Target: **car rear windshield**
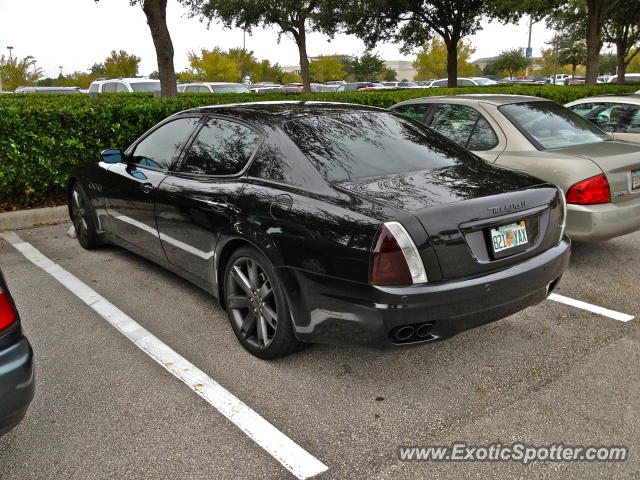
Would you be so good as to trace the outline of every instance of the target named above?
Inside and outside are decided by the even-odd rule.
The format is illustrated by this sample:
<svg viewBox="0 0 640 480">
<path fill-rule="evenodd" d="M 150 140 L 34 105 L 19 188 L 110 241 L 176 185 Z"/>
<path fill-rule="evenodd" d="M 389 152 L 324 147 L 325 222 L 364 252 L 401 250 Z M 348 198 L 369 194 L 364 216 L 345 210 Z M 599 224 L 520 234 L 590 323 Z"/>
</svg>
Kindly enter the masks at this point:
<svg viewBox="0 0 640 480">
<path fill-rule="evenodd" d="M 567 147 L 578 145 L 603 142 L 611 139 L 608 135 L 586 120 L 570 110 L 553 102 L 528 102 L 530 103 L 507 104 L 499 107 L 500 111 L 539 149 L 551 149 Z"/>
<path fill-rule="evenodd" d="M 451 166 L 461 161 L 477 161 L 470 153 L 424 126 L 391 113 L 358 111 L 360 112 L 340 112 L 299 118 L 286 123 L 284 129 L 301 150 L 328 181 L 334 182 L 395 174 L 412 171 L 429 170 Z"/>
<path fill-rule="evenodd" d="M 160 91 L 160 82 L 140 82 L 138 83 L 130 83 L 131 87 L 134 92 L 153 92 Z"/>
</svg>

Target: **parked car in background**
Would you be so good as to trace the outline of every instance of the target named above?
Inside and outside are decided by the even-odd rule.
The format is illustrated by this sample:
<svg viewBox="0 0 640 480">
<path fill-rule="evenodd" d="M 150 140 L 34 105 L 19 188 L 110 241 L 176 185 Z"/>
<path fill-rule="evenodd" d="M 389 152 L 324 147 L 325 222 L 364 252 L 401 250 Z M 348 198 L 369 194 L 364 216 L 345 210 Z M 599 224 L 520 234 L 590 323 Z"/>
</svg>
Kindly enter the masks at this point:
<svg viewBox="0 0 640 480">
<path fill-rule="evenodd" d="M 381 82 L 383 86 L 389 87 L 400 88 L 421 88 L 416 82 L 406 81 L 385 81 Z"/>
<path fill-rule="evenodd" d="M 520 170 L 560 186 L 566 194 L 568 205 L 567 230 L 573 239 L 583 241 L 600 241 L 635 231 L 640 229 L 640 146 L 612 140 L 607 134 L 574 112 L 554 102 L 536 97 L 513 95 L 459 95 L 413 99 L 395 105 L 391 108 L 427 125 L 486 160 L 493 163 Z"/>
<path fill-rule="evenodd" d="M 428 128 L 387 110 L 359 105 L 317 102 L 259 102 L 195 108 L 173 115 L 152 128 L 126 150 L 104 150 L 101 162 L 83 162 L 69 179 L 69 209 L 81 246 L 90 249 L 102 241 L 121 245 L 181 275 L 219 298 L 238 340 L 251 354 L 270 359 L 296 351 L 301 342 L 346 343 L 386 346 L 433 342 L 503 317 L 544 300 L 560 279 L 569 262 L 570 242 L 564 234 L 565 206 L 563 194 L 557 187 L 523 173 L 491 165 Z"/>
<path fill-rule="evenodd" d="M 15 93 L 30 93 L 53 94 L 77 94 L 82 93 L 79 87 L 18 87 L 15 91 Z"/>
<path fill-rule="evenodd" d="M 481 86 L 494 85 L 498 83 L 493 80 L 487 78 L 481 77 L 457 77 L 457 86 Z M 444 78 L 435 80 L 430 84 L 430 87 L 447 87 L 448 83 L 448 79 Z"/>
<path fill-rule="evenodd" d="M 624 83 L 640 83 L 640 73 L 628 73 L 624 75 Z M 607 81 L 607 83 L 617 83 L 618 75 L 614 75 L 610 77 L 609 77 Z"/>
<path fill-rule="evenodd" d="M 420 88 L 429 88 L 434 80 L 419 80 L 414 82 L 417 84 Z"/>
<path fill-rule="evenodd" d="M 578 85 L 585 84 L 586 78 L 585 76 L 572 76 L 564 80 L 564 85 Z"/>
<path fill-rule="evenodd" d="M 250 93 L 250 90 L 244 85 L 239 83 L 221 82 L 201 82 L 197 83 L 187 83 L 178 85 L 178 92 L 183 93 Z"/>
<path fill-rule="evenodd" d="M 265 82 L 261 82 L 259 83 L 251 84 L 248 88 L 251 92 L 255 93 L 274 92 L 283 92 L 284 90 L 282 85 L 278 84 L 271 83 Z"/>
<path fill-rule="evenodd" d="M 378 82 L 349 82 L 338 86 L 336 90 L 337 92 L 352 91 L 356 91 L 360 90 L 364 88 L 373 87 L 382 87 L 383 85 Z"/>
<path fill-rule="evenodd" d="M 105 93 L 123 93 L 146 92 L 151 92 L 155 93 L 161 91 L 160 80 L 155 79 L 151 79 L 147 77 L 135 77 L 133 78 L 103 79 L 98 79 L 92 82 L 89 87 L 89 95 L 94 96 Z"/>
<path fill-rule="evenodd" d="M 33 353 L 32 349 L 27 339 L 23 334 L 18 312 L 2 272 L 0 270 L 0 435 L 4 434 L 19 424 L 26 413 L 35 392 L 35 379 Z"/>
<path fill-rule="evenodd" d="M 553 74 L 549 79 L 549 84 L 560 85 L 564 85 L 564 81 L 570 77 L 570 75 L 566 74 L 556 74 L 554 78 Z"/>
<path fill-rule="evenodd" d="M 607 95 L 583 98 L 567 104 L 565 106 L 611 135 L 615 140 L 619 140 L 640 143 L 640 95 L 634 94 L 628 95 L 621 94 L 617 95 Z"/>
</svg>

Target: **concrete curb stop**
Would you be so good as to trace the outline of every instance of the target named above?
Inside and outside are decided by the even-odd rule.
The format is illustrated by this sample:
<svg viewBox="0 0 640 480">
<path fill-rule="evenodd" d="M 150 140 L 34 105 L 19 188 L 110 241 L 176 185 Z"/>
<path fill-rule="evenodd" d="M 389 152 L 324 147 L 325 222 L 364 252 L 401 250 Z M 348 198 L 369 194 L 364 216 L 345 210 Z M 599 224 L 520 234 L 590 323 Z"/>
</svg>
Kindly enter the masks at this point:
<svg viewBox="0 0 640 480">
<path fill-rule="evenodd" d="M 44 223 L 58 223 L 63 222 L 69 219 L 68 207 L 65 205 L 61 205 L 63 206 L 20 210 L 0 213 L 0 230 L 15 229 L 32 227 Z"/>
</svg>

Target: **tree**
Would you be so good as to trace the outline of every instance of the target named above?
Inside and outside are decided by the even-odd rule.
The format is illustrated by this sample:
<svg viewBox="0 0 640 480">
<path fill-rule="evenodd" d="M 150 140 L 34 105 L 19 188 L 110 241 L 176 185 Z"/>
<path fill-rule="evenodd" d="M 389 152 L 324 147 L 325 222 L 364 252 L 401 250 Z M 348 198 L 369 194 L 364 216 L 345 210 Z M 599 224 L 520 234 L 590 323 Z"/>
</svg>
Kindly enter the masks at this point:
<svg viewBox="0 0 640 480">
<path fill-rule="evenodd" d="M 309 68 L 311 78 L 315 81 L 321 83 L 331 80 L 341 80 L 348 74 L 343 68 L 343 64 L 333 56 L 322 56 L 310 63 Z"/>
<path fill-rule="evenodd" d="M 378 76 L 377 78 L 380 80 L 385 81 L 397 81 L 397 71 L 388 67 L 385 66 Z"/>
<path fill-rule="evenodd" d="M 551 24 L 558 21 L 564 21 L 564 28 L 559 29 L 563 31 L 576 30 L 581 31 L 581 38 L 585 38 L 587 47 L 586 74 L 585 84 L 594 86 L 597 82 L 599 57 L 603 42 L 602 35 L 603 26 L 609 13 L 622 0 L 492 0 L 499 10 L 503 19 L 513 20 L 524 13 L 532 14 L 538 18 L 549 15 Z M 637 8 L 637 2 L 628 2 Z"/>
<path fill-rule="evenodd" d="M 6 58 L 3 54 L 0 58 L 0 84 L 3 90 L 14 90 L 21 86 L 34 85 L 42 76 L 42 70 L 36 67 L 36 59 L 30 55 L 20 59 L 18 57 Z"/>
<path fill-rule="evenodd" d="M 139 64 L 141 60 L 141 58 L 134 55 L 130 55 L 125 51 L 121 49 L 118 53 L 114 50 L 105 60 L 103 64 L 105 75 L 110 78 L 129 77 L 135 77 L 138 73 Z"/>
<path fill-rule="evenodd" d="M 610 53 L 605 53 L 600 55 L 599 64 L 599 71 L 600 75 L 611 75 L 615 74 L 617 66 L 617 58 L 616 54 Z"/>
<path fill-rule="evenodd" d="M 302 83 L 302 76 L 292 72 L 283 72 L 280 81 L 281 84 L 298 83 Z"/>
<path fill-rule="evenodd" d="M 332 36 L 338 27 L 339 17 L 333 4 L 333 0 L 273 0 L 268 2 L 260 0 L 182 0 L 191 9 L 192 15 L 199 16 L 211 20 L 218 17 L 227 28 L 238 27 L 248 31 L 257 26 L 269 27 L 274 26 L 279 28 L 280 34 L 291 35 L 297 44 L 298 49 L 302 81 L 305 92 L 310 93 L 310 82 L 309 61 L 307 53 L 307 40 L 306 36 L 308 32 L 321 32 Z"/>
<path fill-rule="evenodd" d="M 617 74 L 617 83 L 620 85 L 624 84 L 624 76 L 629 64 L 640 52 L 640 5 L 636 2 L 626 2 L 620 2 L 611 12 L 603 28 L 604 36 L 604 40 L 616 46 Z"/>
<path fill-rule="evenodd" d="M 421 51 L 418 52 L 416 59 L 413 63 L 413 67 L 417 70 L 416 80 L 426 80 L 444 77 L 447 75 L 447 50 L 443 41 L 436 37 L 424 45 Z M 470 42 L 461 41 L 457 46 L 457 72 L 458 76 L 472 76 L 475 72 L 475 68 L 468 60 L 475 51 Z"/>
<path fill-rule="evenodd" d="M 365 1 L 345 2 L 341 13 L 347 32 L 356 34 L 365 41 L 366 45 L 371 48 L 379 41 L 395 41 L 403 43 L 403 51 L 408 52 L 417 47 L 421 47 L 435 35 L 440 36 L 445 44 L 447 53 L 447 74 L 449 87 L 457 87 L 458 65 L 458 46 L 461 39 L 476 32 L 481 28 L 480 22 L 483 18 L 495 16 L 492 2 L 480 0 L 399 0 L 370 2 Z"/>
<path fill-rule="evenodd" d="M 496 59 L 489 63 L 494 72 L 507 72 L 512 79 L 516 72 L 525 68 L 531 65 L 531 60 L 523 54 L 522 49 L 510 49 L 502 52 Z"/>
<path fill-rule="evenodd" d="M 384 60 L 379 55 L 366 52 L 361 56 L 344 59 L 344 68 L 348 75 L 348 79 L 359 81 L 369 81 L 375 79 L 377 79 L 381 72 L 383 72 L 385 68 Z"/>
<path fill-rule="evenodd" d="M 188 58 L 191 69 L 178 75 L 181 81 L 223 81 L 236 82 L 240 79 L 241 73 L 237 59 L 232 58 L 217 47 L 212 50 L 201 49 L 201 56 L 189 51 Z"/>
<path fill-rule="evenodd" d="M 587 59 L 587 47 L 585 41 L 580 39 L 564 38 L 558 41 L 557 46 L 558 63 L 565 65 L 571 65 L 571 75 L 575 76 L 578 65 L 586 65 Z"/>
</svg>

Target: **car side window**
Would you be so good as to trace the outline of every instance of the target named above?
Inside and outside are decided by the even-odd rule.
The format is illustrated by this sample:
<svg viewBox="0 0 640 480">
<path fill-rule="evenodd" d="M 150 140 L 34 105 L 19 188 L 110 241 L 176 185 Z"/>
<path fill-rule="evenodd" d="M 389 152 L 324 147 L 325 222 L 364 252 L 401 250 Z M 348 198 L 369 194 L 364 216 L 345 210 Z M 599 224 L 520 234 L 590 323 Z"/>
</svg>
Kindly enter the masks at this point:
<svg viewBox="0 0 640 480">
<path fill-rule="evenodd" d="M 187 152 L 180 168 L 184 172 L 216 176 L 237 174 L 243 169 L 250 159 L 260 142 L 261 136 L 249 127 L 236 122 L 218 118 L 210 118 L 201 129 Z"/>
<path fill-rule="evenodd" d="M 414 120 L 421 122 L 424 118 L 431 104 L 410 104 L 408 105 L 402 105 L 394 108 L 393 110 L 403 114 Z"/>
<path fill-rule="evenodd" d="M 117 82 L 108 82 L 104 84 L 103 83 L 102 92 L 103 93 L 115 93 L 117 90 Z"/>
<path fill-rule="evenodd" d="M 603 130 L 607 132 L 614 132 L 622 119 L 628 105 L 610 102 L 592 102 L 568 107 L 573 111 L 589 121 Z"/>
<path fill-rule="evenodd" d="M 448 85 L 448 80 L 441 80 L 433 82 L 432 87 L 447 87 Z"/>
<path fill-rule="evenodd" d="M 199 86 L 198 89 L 198 93 L 211 93 L 208 87 L 206 86 Z"/>
<path fill-rule="evenodd" d="M 161 169 L 168 169 L 183 148 L 200 119 L 192 116 L 187 118 L 180 118 L 169 122 L 156 129 L 136 145 L 133 154 L 132 161 L 140 166 Z"/>
<path fill-rule="evenodd" d="M 640 107 L 636 106 L 631 106 L 624 119 L 621 123 L 618 129 L 618 132 L 623 133 L 629 133 L 640 134 Z"/>
<path fill-rule="evenodd" d="M 474 86 L 475 84 L 471 80 L 465 79 L 458 79 L 457 81 L 457 85 L 460 86 Z"/>
<path fill-rule="evenodd" d="M 117 92 L 120 93 L 128 93 L 129 91 L 125 84 L 121 82 L 118 82 L 117 85 Z"/>
<path fill-rule="evenodd" d="M 196 86 L 187 86 L 184 91 L 186 92 L 184 93 L 197 93 L 198 91 L 198 87 Z"/>
<path fill-rule="evenodd" d="M 441 104 L 437 108 L 431 122 L 430 127 L 464 147 L 474 150 L 487 150 L 496 146 L 498 142 L 497 136 L 485 118 L 477 111 L 473 108 L 461 105 Z"/>
</svg>

